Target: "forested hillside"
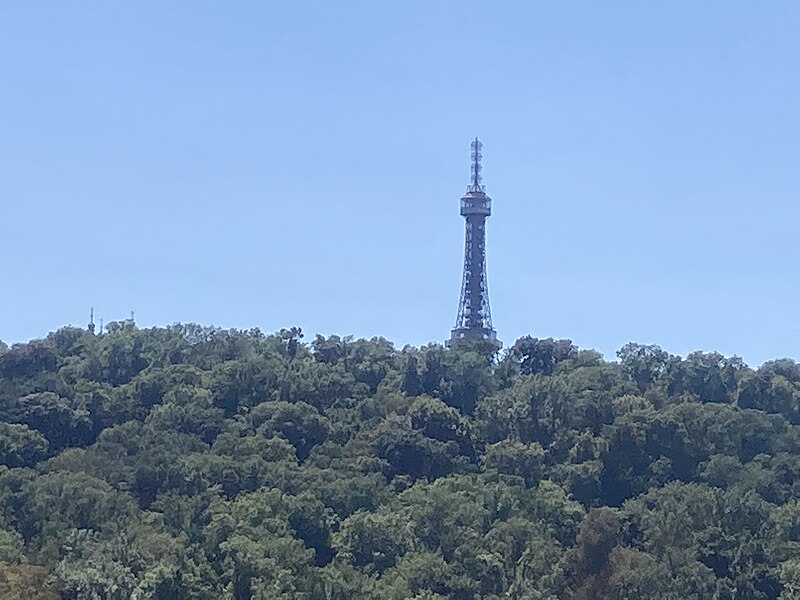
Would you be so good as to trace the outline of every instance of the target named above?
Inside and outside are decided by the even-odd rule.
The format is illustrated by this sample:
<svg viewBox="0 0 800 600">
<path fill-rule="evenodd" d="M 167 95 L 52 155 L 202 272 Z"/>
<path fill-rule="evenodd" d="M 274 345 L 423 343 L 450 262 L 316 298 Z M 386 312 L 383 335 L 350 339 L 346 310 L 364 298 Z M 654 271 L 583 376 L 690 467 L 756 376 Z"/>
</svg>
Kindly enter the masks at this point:
<svg viewBox="0 0 800 600">
<path fill-rule="evenodd" d="M 145 329 L 120 321 L 101 336 L 66 327 L 42 339 L 0 350 L 0 599 L 339 599 L 630 599 L 701 600 L 800 599 L 800 365 L 790 360 L 770 361 L 755 371 L 737 359 L 706 352 L 677 358 L 654 346 L 626 345 L 612 362 L 563 340 L 523 338 L 497 356 L 481 346 L 397 348 L 384 339 L 303 338 L 297 328 L 266 335 L 257 330 L 229 331 L 190 325 Z"/>
</svg>

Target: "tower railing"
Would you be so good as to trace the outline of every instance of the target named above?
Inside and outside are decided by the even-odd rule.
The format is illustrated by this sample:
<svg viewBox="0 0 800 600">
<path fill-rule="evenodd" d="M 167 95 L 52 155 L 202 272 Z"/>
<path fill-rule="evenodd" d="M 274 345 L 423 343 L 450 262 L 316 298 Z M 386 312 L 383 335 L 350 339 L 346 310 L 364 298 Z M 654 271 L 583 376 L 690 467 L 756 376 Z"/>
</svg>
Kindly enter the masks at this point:
<svg viewBox="0 0 800 600">
<path fill-rule="evenodd" d="M 487 196 L 483 195 L 478 197 L 466 196 L 461 198 L 461 215 L 476 214 L 482 214 L 488 216 L 491 214 L 491 199 Z"/>
</svg>

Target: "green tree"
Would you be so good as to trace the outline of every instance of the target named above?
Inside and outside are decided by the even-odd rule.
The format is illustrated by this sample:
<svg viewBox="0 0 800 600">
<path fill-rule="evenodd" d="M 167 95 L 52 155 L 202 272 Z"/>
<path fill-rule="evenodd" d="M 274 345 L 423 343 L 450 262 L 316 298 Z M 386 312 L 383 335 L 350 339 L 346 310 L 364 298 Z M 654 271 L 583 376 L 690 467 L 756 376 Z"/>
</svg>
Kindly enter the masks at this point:
<svg viewBox="0 0 800 600">
<path fill-rule="evenodd" d="M 295 448 L 299 460 L 305 460 L 309 455 L 313 447 L 325 441 L 329 435 L 330 429 L 327 419 L 318 412 L 314 407 L 302 402 L 297 402 L 292 404 L 285 402 L 268 402 L 257 405 L 250 414 L 253 425 L 262 436 L 269 437 L 279 435 L 285 437 Z"/>
<path fill-rule="evenodd" d="M 644 392 L 664 377 L 671 365 L 678 359 L 666 352 L 656 345 L 644 345 L 630 342 L 617 351 L 617 356 L 620 360 L 623 372 L 635 382 L 640 392 Z"/>
<path fill-rule="evenodd" d="M 47 455 L 48 443 L 43 435 L 25 425 L 4 423 L 0 422 L 0 464 L 14 467 L 33 466 Z"/>
<path fill-rule="evenodd" d="M 91 439 L 91 425 L 88 414 L 85 410 L 73 407 L 69 401 L 52 392 L 42 392 L 27 395 L 20 398 L 14 403 L 9 411 L 11 420 L 26 425 L 30 428 L 38 431 L 45 437 L 51 449 L 56 451 L 68 446 L 82 446 L 88 444 Z"/>
<path fill-rule="evenodd" d="M 526 336 L 517 340 L 509 350 L 508 357 L 518 364 L 521 374 L 526 375 L 542 374 L 551 375 L 558 364 L 577 355 L 579 349 L 569 340 L 555 340 L 551 338 L 541 339 Z"/>
</svg>

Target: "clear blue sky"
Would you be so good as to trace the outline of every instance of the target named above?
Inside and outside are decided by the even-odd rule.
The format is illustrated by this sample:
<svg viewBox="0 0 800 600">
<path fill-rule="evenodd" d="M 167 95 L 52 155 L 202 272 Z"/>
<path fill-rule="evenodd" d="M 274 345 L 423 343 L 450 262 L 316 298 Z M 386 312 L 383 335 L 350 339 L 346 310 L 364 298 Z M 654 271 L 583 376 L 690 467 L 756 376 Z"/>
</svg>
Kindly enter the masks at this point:
<svg viewBox="0 0 800 600">
<path fill-rule="evenodd" d="M 41 336 L 65 324 L 85 325 L 91 304 L 106 321 L 124 318 L 134 309 L 141 327 L 184 321 L 270 331 L 298 324 L 307 332 L 386 336 L 401 346 L 446 339 L 455 318 L 461 274 L 464 229 L 457 202 L 468 180 L 469 141 L 478 134 L 485 143 L 484 180 L 495 207 L 488 226 L 489 280 L 495 325 L 506 344 L 523 335 L 566 337 L 610 356 L 628 340 L 658 344 L 676 354 L 702 349 L 740 355 L 753 365 L 778 356 L 800 357 L 798 254 L 800 250 L 800 4 L 795 1 L 552 2 L 302 1 L 280 2 L 7 2 L 0 4 L 0 229 L 5 258 L 0 276 L 0 338 L 11 343 Z"/>
</svg>

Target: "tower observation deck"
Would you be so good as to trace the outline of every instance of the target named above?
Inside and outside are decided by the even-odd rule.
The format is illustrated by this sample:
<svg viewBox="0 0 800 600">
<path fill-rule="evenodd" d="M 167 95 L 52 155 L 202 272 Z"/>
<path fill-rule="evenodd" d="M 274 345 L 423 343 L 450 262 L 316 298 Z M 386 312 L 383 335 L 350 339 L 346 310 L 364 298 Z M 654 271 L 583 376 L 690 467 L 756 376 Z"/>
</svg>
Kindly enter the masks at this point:
<svg viewBox="0 0 800 600">
<path fill-rule="evenodd" d="M 464 265 L 460 298 L 456 322 L 447 345 L 451 345 L 458 340 L 488 340 L 499 348 L 503 345 L 497 338 L 492 323 L 489 301 L 486 262 L 486 236 L 485 232 L 486 220 L 491 214 L 491 199 L 485 192 L 481 175 L 482 143 L 476 138 L 471 144 L 471 178 L 465 194 L 460 201 L 460 213 L 466 220 Z"/>
</svg>

